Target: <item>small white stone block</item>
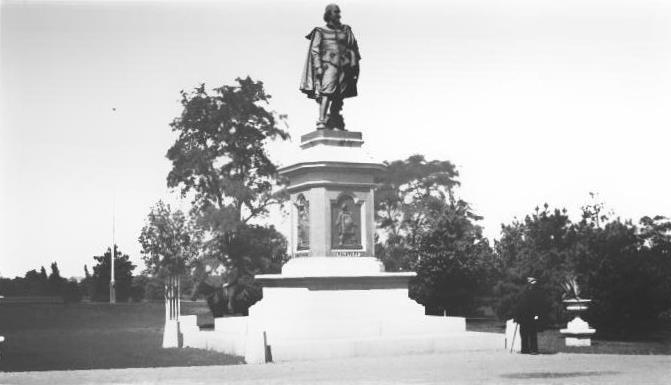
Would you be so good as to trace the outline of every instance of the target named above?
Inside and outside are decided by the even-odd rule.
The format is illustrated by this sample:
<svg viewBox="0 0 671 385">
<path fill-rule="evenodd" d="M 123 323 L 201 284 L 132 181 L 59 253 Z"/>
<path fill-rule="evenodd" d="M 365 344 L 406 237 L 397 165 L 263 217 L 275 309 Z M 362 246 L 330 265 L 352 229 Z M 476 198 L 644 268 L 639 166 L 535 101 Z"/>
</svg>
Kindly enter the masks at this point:
<svg viewBox="0 0 671 385">
<path fill-rule="evenodd" d="M 565 340 L 565 345 L 568 346 L 580 347 L 591 346 L 591 338 L 589 337 L 569 337 L 567 336 Z"/>
<path fill-rule="evenodd" d="M 179 347 L 179 324 L 177 320 L 166 320 L 164 328 L 163 340 L 162 345 L 163 348 L 175 348 Z"/>
<path fill-rule="evenodd" d="M 185 329 L 198 329 L 197 320 L 197 316 L 195 315 L 183 315 L 185 316 L 180 316 L 179 323 L 180 332 L 181 330 L 183 333 Z"/>
<path fill-rule="evenodd" d="M 506 321 L 505 338 L 505 347 L 507 351 L 514 352 L 521 352 L 521 337 L 519 328 L 519 324 L 510 319 Z"/>
</svg>

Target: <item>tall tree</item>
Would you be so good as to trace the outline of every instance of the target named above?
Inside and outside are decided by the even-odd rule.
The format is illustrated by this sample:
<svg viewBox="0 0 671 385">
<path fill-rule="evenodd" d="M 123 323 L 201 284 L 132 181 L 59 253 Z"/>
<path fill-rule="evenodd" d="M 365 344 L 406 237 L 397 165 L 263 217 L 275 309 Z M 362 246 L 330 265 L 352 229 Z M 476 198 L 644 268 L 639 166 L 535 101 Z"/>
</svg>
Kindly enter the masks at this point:
<svg viewBox="0 0 671 385">
<path fill-rule="evenodd" d="M 224 231 L 233 229 L 241 223 L 246 223 L 253 218 L 266 213 L 269 206 L 280 202 L 280 197 L 272 191 L 277 169 L 266 153 L 265 144 L 270 139 L 287 139 L 289 134 L 277 126 L 285 117 L 268 110 L 267 106 L 270 96 L 264 92 L 263 83 L 248 78 L 237 78 L 238 85 L 215 88 L 212 95 L 205 88 L 204 84 L 190 92 L 181 91 L 183 113 L 171 123 L 172 130 L 178 134 L 177 140 L 167 152 L 167 157 L 173 163 L 167 179 L 169 187 L 180 187 L 183 194 L 192 193 L 195 207 L 204 214 L 208 214 L 212 227 Z"/>
<path fill-rule="evenodd" d="M 52 262 L 51 267 L 51 273 L 48 278 L 48 283 L 49 291 L 55 295 L 61 295 L 62 292 L 67 281 L 66 279 L 61 277 L 59 269 L 56 262 Z"/>
<path fill-rule="evenodd" d="M 116 300 L 122 302 L 128 300 L 131 290 L 132 273 L 135 266 L 130 260 L 129 256 L 120 252 L 115 244 L 115 253 L 114 266 L 116 294 Z M 109 247 L 103 255 L 93 257 L 97 264 L 93 266 L 93 272 L 92 279 L 94 283 L 94 295 L 92 299 L 96 301 L 109 301 L 109 286 L 111 275 L 111 250 Z"/>
<path fill-rule="evenodd" d="M 577 250 L 575 232 L 566 210 L 552 209 L 546 203 L 542 208 L 536 207 L 533 213 L 525 217 L 523 221 L 517 220 L 510 224 L 502 226 L 500 239 L 494 243 L 500 263 L 500 275 L 494 291 L 499 299 L 496 312 L 503 318 L 510 318 L 526 283 L 526 277 L 532 276 L 538 279 L 539 284 L 552 299 L 553 309 L 548 313 L 549 321 L 556 321 L 562 312 L 561 295 L 561 284 L 567 277 L 575 274 L 574 263 Z"/>
<path fill-rule="evenodd" d="M 398 160 L 385 163 L 387 167 L 378 181 L 380 185 L 375 193 L 375 205 L 378 227 L 383 230 L 391 237 L 397 237 L 410 234 L 424 223 L 427 201 L 434 199 L 454 201 L 454 195 L 453 188 L 459 185 L 457 168 L 450 162 L 437 160 L 427 161 L 423 155 L 414 155 L 404 160 Z"/>
<path fill-rule="evenodd" d="M 383 262 L 388 271 L 412 270 L 417 259 L 418 235 L 425 229 L 430 220 L 430 216 L 440 212 L 440 207 L 447 201 L 455 203 L 453 188 L 459 185 L 458 174 L 454 165 L 448 161 L 427 161 L 423 155 L 414 155 L 404 160 L 385 162 L 387 167 L 378 180 L 379 186 L 375 193 L 375 205 L 377 226 L 380 232 L 379 242 L 376 246 L 376 254 Z"/>
<path fill-rule="evenodd" d="M 268 109 L 270 97 L 263 88 L 263 83 L 248 78 L 236 79 L 237 85 L 220 87 L 208 92 L 203 84 L 190 92 L 181 91 L 183 111 L 170 125 L 179 137 L 166 154 L 172 164 L 167 180 L 169 187 L 179 187 L 183 196 L 190 196 L 193 200 L 193 214 L 198 217 L 198 224 L 205 232 L 201 271 L 216 271 L 220 264 L 225 266 L 232 286 L 242 277 L 247 277 L 263 269 L 267 265 L 254 260 L 251 266 L 243 251 L 251 247 L 249 238 L 242 235 L 251 230 L 250 222 L 265 216 L 272 205 L 281 204 L 286 198 L 286 193 L 276 184 L 277 168 L 268 156 L 265 145 L 271 140 L 288 138 L 288 133 L 279 127 L 286 117 Z"/>
<path fill-rule="evenodd" d="M 476 297 L 487 292 L 490 283 L 488 279 L 493 270 L 494 256 L 487 239 L 483 237 L 481 227 L 476 224 L 481 218 L 473 213 L 469 205 L 456 197 L 454 190 L 459 185 L 457 170 L 451 162 L 435 160 L 427 161 L 423 155 L 414 155 L 406 159 L 388 162 L 385 173 L 378 180 L 380 186 L 376 191 L 375 200 L 376 216 L 379 233 L 376 254 L 383 262 L 387 271 L 417 270 L 417 277 L 410 282 L 410 297 L 424 305 L 429 313 L 465 314 L 473 311 L 477 304 Z"/>
<path fill-rule="evenodd" d="M 460 200 L 449 203 L 435 201 L 432 214 L 427 216 L 426 225 L 416 236 L 418 260 L 416 264 L 417 277 L 410 282 L 410 297 L 422 304 L 431 312 L 446 312 L 451 315 L 462 315 L 473 314 L 479 304 L 478 297 L 488 294 L 493 281 L 495 268 L 495 258 L 487 239 L 482 234 L 482 228 L 475 223 L 481 218 L 474 214 L 466 202 Z"/>
</svg>

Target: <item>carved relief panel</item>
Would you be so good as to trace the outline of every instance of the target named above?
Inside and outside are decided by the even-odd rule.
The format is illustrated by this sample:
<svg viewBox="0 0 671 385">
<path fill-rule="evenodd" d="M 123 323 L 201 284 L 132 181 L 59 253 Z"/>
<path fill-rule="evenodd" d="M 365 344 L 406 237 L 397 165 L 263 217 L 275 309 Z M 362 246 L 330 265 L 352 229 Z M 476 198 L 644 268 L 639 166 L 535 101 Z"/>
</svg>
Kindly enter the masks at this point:
<svg viewBox="0 0 671 385">
<path fill-rule="evenodd" d="M 304 195 L 300 194 L 297 198 L 295 203 L 297 216 L 297 250 L 308 250 L 310 247 L 309 241 L 310 235 L 309 208 L 309 201 L 307 201 Z"/>
<path fill-rule="evenodd" d="M 361 214 L 361 206 L 362 202 L 357 203 L 352 196 L 345 194 L 341 194 L 337 200 L 331 202 L 331 249 L 362 249 L 361 238 L 362 227 Z"/>
</svg>

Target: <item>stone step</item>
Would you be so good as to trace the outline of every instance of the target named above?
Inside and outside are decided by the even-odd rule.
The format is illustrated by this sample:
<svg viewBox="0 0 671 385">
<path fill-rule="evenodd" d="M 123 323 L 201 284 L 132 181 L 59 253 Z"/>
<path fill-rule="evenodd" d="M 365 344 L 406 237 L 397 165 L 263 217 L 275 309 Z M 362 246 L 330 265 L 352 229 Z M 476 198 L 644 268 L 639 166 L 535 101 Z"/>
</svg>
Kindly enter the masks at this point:
<svg viewBox="0 0 671 385">
<path fill-rule="evenodd" d="M 273 362 L 292 361 L 321 360 L 334 358 L 355 357 L 386 356 L 402 354 L 414 354 L 437 353 L 465 351 L 504 351 L 504 334 L 493 333 L 463 332 L 459 333 L 438 335 L 422 335 L 395 337 L 389 336 L 383 337 L 348 339 L 285 340 L 276 340 L 269 345 Z"/>
</svg>

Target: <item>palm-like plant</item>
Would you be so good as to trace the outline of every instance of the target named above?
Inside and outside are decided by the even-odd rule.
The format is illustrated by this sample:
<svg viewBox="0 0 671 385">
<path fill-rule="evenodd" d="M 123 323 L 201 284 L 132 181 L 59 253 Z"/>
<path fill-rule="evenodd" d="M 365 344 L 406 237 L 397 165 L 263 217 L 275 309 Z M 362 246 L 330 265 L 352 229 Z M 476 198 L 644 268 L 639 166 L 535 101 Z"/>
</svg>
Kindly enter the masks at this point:
<svg viewBox="0 0 671 385">
<path fill-rule="evenodd" d="M 580 300 L 579 293 L 580 295 L 580 290 L 579 286 L 577 282 L 577 277 L 574 275 L 570 275 L 565 278 L 561 283 L 562 288 L 564 291 L 562 297 L 564 300 L 569 299 Z"/>
</svg>

